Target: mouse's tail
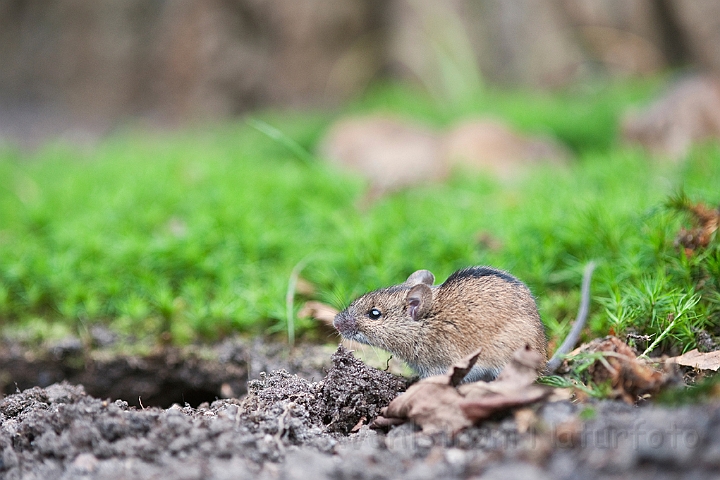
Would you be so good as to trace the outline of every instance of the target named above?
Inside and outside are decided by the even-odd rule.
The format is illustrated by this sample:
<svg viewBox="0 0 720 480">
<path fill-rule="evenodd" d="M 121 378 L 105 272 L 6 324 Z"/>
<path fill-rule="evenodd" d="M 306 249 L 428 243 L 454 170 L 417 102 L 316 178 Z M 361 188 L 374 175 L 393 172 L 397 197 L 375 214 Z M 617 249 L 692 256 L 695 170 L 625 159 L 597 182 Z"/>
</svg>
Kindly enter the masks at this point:
<svg viewBox="0 0 720 480">
<path fill-rule="evenodd" d="M 581 291 L 581 301 L 577 316 L 570 331 L 564 341 L 547 364 L 546 369 L 547 374 L 555 372 L 563 360 L 563 356 L 570 352 L 579 339 L 581 332 L 585 325 L 589 313 L 590 295 L 590 287 L 592 275 L 596 265 L 595 261 L 590 261 L 586 266 L 584 270 Z"/>
</svg>

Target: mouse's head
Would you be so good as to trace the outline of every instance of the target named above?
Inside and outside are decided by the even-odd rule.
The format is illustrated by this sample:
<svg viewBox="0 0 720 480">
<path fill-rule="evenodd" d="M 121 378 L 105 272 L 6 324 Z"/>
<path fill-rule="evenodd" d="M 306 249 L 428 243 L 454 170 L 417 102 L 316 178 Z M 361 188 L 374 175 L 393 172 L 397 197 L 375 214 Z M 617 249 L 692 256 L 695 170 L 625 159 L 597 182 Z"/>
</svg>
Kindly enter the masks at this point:
<svg viewBox="0 0 720 480">
<path fill-rule="evenodd" d="M 335 317 L 333 324 L 344 338 L 379 347 L 402 356 L 404 352 L 398 351 L 397 345 L 408 338 L 413 338 L 415 332 L 419 332 L 423 318 L 428 312 L 432 303 L 432 292 L 431 287 L 434 281 L 434 275 L 426 270 L 419 270 L 410 275 L 406 281 L 402 284 L 369 292 L 354 301 Z"/>
</svg>

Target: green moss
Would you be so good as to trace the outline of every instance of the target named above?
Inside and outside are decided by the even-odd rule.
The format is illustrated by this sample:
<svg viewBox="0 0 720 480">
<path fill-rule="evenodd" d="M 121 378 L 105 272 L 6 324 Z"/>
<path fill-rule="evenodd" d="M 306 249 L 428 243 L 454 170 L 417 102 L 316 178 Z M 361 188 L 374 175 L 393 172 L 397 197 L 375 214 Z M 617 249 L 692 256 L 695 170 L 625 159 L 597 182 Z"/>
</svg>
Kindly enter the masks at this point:
<svg viewBox="0 0 720 480">
<path fill-rule="evenodd" d="M 235 332 L 280 332 L 286 329 L 285 295 L 292 268 L 307 257 L 302 275 L 317 286 L 318 298 L 339 308 L 369 289 L 399 282 L 415 269 L 428 268 L 441 280 L 460 267 L 485 263 L 509 270 L 531 285 L 552 341 L 566 333 L 576 313 L 582 266 L 593 258 L 601 264 L 593 281 L 592 334 L 634 332 L 661 338 L 658 349 L 683 351 L 693 346 L 695 329 L 717 333 L 720 266 L 718 243 L 688 259 L 672 243 L 685 217 L 666 207 L 666 200 L 681 189 L 694 201 L 719 202 L 720 150 L 712 145 L 698 147 L 683 165 L 659 165 L 640 152 L 622 148 L 615 139 L 618 113 L 629 103 L 645 101 L 657 89 L 658 81 L 597 86 L 554 94 L 484 91 L 483 96 L 466 104 L 440 105 L 423 93 L 397 85 L 378 86 L 343 111 L 352 113 L 388 111 L 441 127 L 472 114 L 493 114 L 528 132 L 550 133 L 571 145 L 578 157 L 574 165 L 563 172 L 537 167 L 515 183 L 503 184 L 479 174 L 458 171 L 448 182 L 411 189 L 383 199 L 364 212 L 354 206 L 365 190 L 362 182 L 325 165 L 311 155 L 334 114 L 268 112 L 251 124 L 241 121 L 159 136 L 130 130 L 107 139 L 89 151 L 52 143 L 30 155 L 7 149 L 0 151 L 0 324 L 15 330 L 43 321 L 73 331 L 101 322 L 141 337 L 168 334 L 177 342 L 220 337 Z M 482 231 L 492 236 L 502 247 L 488 250 L 476 241 Z M 311 321 L 296 323 L 298 334 L 313 328 Z M 671 312 L 677 321 L 670 327 L 667 321 Z"/>
</svg>

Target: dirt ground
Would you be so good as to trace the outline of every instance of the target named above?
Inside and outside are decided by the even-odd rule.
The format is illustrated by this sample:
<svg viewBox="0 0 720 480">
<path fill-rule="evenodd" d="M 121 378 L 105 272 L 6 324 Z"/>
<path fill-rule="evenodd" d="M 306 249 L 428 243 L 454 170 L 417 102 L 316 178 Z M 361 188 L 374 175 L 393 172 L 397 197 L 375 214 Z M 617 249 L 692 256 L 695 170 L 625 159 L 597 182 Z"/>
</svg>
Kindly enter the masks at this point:
<svg viewBox="0 0 720 480">
<path fill-rule="evenodd" d="M 288 356 L 284 347 L 248 342 L 228 342 L 209 349 L 169 350 L 149 355 L 156 360 L 129 357 L 85 358 L 85 369 L 76 357 L 72 367 L 57 359 L 53 368 L 65 372 L 70 379 L 92 380 L 86 367 L 101 368 L 108 362 L 118 371 L 140 372 L 141 386 L 152 379 L 151 365 L 169 361 L 158 376 L 158 383 L 189 379 L 183 388 L 195 388 L 220 399 L 195 405 L 151 406 L 140 396 L 143 406 L 129 404 L 138 394 L 125 392 L 130 398 L 88 394 L 81 384 L 59 383 L 7 395 L 0 403 L 0 479 L 90 479 L 188 479 L 259 478 L 264 479 L 519 478 L 717 478 L 720 467 L 720 403 L 671 408 L 648 404 L 636 407 L 616 400 L 577 404 L 566 400 L 551 402 L 489 420 L 454 435 L 425 435 L 409 423 L 384 431 L 371 430 L 367 424 L 407 385 L 405 380 L 367 366 L 343 348 L 331 355 L 325 348 L 307 348 L 304 355 Z M 48 358 L 36 353 L 26 357 L 24 368 L 47 381 L 56 380 Z M 11 370 L 22 364 L 19 351 L 5 345 L 0 350 L 5 386 L 10 385 Z M 113 382 L 125 382 L 116 372 Z M 220 398 L 223 392 L 233 398 Z"/>
</svg>

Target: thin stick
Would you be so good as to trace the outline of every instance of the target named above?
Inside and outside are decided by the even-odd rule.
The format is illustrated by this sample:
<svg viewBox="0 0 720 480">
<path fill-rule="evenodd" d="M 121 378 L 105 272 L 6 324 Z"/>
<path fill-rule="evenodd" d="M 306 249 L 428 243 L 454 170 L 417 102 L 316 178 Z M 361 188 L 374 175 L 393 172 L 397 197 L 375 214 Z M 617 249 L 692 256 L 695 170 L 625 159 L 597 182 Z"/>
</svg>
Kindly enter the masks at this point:
<svg viewBox="0 0 720 480">
<path fill-rule="evenodd" d="M 568 354 L 577 342 L 579 340 L 580 334 L 585 325 L 589 311 L 590 297 L 590 287 L 593 272 L 596 266 L 595 261 L 590 261 L 586 266 L 584 270 L 581 291 L 581 301 L 577 316 L 569 333 L 561 345 L 548 363 L 546 369 L 549 374 L 555 372 L 560 365 L 564 356 Z"/>
</svg>

